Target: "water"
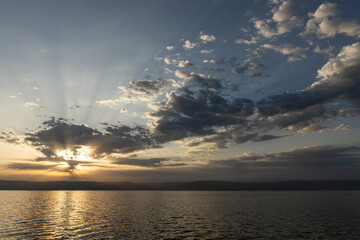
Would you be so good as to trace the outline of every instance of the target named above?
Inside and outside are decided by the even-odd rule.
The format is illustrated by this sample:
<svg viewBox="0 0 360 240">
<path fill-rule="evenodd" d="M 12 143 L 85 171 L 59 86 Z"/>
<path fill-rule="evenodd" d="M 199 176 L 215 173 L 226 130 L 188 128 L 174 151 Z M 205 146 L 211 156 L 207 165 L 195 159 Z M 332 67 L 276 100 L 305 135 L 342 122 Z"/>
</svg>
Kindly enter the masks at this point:
<svg viewBox="0 0 360 240">
<path fill-rule="evenodd" d="M 200 191 L 0 191 L 0 239 L 360 239 L 360 192 L 240 192 Z"/>
</svg>

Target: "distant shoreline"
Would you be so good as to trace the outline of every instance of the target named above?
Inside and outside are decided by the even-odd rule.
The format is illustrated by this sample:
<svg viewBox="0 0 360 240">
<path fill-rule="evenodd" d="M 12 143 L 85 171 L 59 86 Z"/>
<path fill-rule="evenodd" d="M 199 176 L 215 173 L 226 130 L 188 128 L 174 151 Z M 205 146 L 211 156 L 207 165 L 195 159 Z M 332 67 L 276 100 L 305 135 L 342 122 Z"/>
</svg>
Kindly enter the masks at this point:
<svg viewBox="0 0 360 240">
<path fill-rule="evenodd" d="M 26 181 L 4 180 L 0 180 L 0 190 L 103 190 L 154 190 L 191 191 L 309 191 L 356 190 L 360 190 L 360 179 L 355 180 L 328 180 L 310 181 L 306 180 L 292 181 L 262 182 L 245 182 L 223 181 L 203 181 L 181 182 L 153 183 L 114 182 L 73 181 L 47 181 L 43 182 L 37 181 Z"/>
</svg>

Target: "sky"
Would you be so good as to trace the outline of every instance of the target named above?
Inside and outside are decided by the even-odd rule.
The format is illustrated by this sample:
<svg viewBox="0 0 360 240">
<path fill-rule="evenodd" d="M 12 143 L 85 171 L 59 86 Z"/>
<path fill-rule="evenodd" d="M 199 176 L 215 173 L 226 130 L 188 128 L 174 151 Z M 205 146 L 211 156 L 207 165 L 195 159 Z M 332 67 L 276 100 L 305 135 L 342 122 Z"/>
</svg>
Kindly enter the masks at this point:
<svg viewBox="0 0 360 240">
<path fill-rule="evenodd" d="M 355 179 L 360 177 L 360 26 L 360 1 L 305 1 L 301 0 L 215 1 L 188 0 L 180 1 L 71 1 L 17 0 L 3 2 L 0 11 L 0 107 L 1 111 L 0 132 L 0 178 L 12 180 L 75 180 L 153 182 L 209 180 L 251 181 Z"/>
</svg>

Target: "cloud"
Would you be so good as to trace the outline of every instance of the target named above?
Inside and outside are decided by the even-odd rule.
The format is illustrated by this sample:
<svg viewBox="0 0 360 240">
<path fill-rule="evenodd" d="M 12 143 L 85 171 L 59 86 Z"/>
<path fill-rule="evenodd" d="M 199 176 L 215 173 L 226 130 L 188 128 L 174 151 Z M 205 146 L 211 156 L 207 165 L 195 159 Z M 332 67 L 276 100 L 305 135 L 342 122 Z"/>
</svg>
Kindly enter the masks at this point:
<svg viewBox="0 0 360 240">
<path fill-rule="evenodd" d="M 175 46 L 168 46 L 167 45 L 166 50 L 170 51 L 175 49 Z"/>
<path fill-rule="evenodd" d="M 1 131 L 0 134 L 0 140 L 7 143 L 14 144 L 20 144 L 22 143 L 22 139 L 12 130 L 7 130 L 9 131 Z"/>
<path fill-rule="evenodd" d="M 179 61 L 177 66 L 181 68 L 183 68 L 192 66 L 194 65 L 187 60 L 184 61 Z"/>
<path fill-rule="evenodd" d="M 305 31 L 300 35 L 304 36 L 308 34 L 315 33 L 320 38 L 326 38 L 333 37 L 338 34 L 344 34 L 348 36 L 355 36 L 360 37 L 360 24 L 357 20 L 353 20 L 343 19 L 338 16 L 337 3 L 329 3 L 327 2 L 320 5 L 318 9 L 313 13 L 309 13 L 310 17 L 311 17 L 306 24 Z"/>
<path fill-rule="evenodd" d="M 175 75 L 199 86 L 205 87 L 209 90 L 201 89 L 192 92 L 187 87 L 185 91 L 174 91 L 167 95 L 167 100 L 158 105 L 158 110 L 149 115 L 157 119 L 153 124 L 153 133 L 160 138 L 162 142 L 177 140 L 197 136 L 203 137 L 210 136 L 218 146 L 224 146 L 230 141 L 241 143 L 245 141 L 260 141 L 279 137 L 260 137 L 267 135 L 258 133 L 264 130 L 282 129 L 301 132 L 332 130 L 332 127 L 324 126 L 319 124 L 332 116 L 345 117 L 357 116 L 360 112 L 360 98 L 358 93 L 360 89 L 359 77 L 360 73 L 360 42 L 344 47 L 336 57 L 330 59 L 318 72 L 318 80 L 309 87 L 293 93 L 289 92 L 274 95 L 261 99 L 256 102 L 245 98 L 238 98 L 226 99 L 218 92 L 210 91 L 219 81 L 211 82 L 202 75 L 177 71 Z M 265 67 L 250 60 L 232 70 L 237 73 L 241 73 L 249 69 L 260 69 Z M 286 45 L 277 49 L 285 54 L 301 54 L 301 50 Z M 221 128 L 230 129 L 234 128 L 243 133 L 229 137 L 220 132 Z M 351 107 L 345 108 L 341 105 L 328 105 L 336 100 L 350 103 Z"/>
<path fill-rule="evenodd" d="M 239 65 L 235 65 L 232 70 L 233 73 L 236 74 L 242 74 L 246 71 L 250 69 L 251 70 L 260 70 L 266 67 L 264 66 L 266 65 L 257 62 L 253 59 L 249 59 L 244 62 L 244 63 Z"/>
<path fill-rule="evenodd" d="M 209 54 L 213 52 L 215 50 L 211 49 L 204 49 L 199 52 L 202 54 Z"/>
<path fill-rule="evenodd" d="M 268 44 L 263 44 L 262 47 L 265 48 L 270 49 L 283 55 L 290 55 L 290 57 L 288 59 L 289 62 L 292 62 L 300 60 L 307 57 L 306 56 L 304 52 L 308 49 L 305 48 L 292 46 L 291 44 L 274 45 Z"/>
<path fill-rule="evenodd" d="M 165 57 L 164 60 L 165 63 L 169 65 L 176 65 L 176 66 L 181 68 L 193 66 L 194 64 L 191 63 L 187 60 L 181 60 L 171 59 L 167 57 Z"/>
<path fill-rule="evenodd" d="M 251 40 L 239 39 L 235 39 L 235 44 L 245 44 L 249 45 L 258 43 L 258 37 L 251 37 Z"/>
<path fill-rule="evenodd" d="M 350 146 L 342 147 L 337 147 L 329 145 L 330 146 L 313 146 L 276 153 L 260 154 L 250 154 L 248 153 L 234 159 L 218 160 L 214 160 L 209 162 L 210 165 L 218 165 L 235 167 L 270 168 L 294 168 L 298 169 L 303 168 L 335 168 L 349 166 L 358 166 L 360 154 L 359 153 L 359 147 Z"/>
<path fill-rule="evenodd" d="M 224 88 L 224 87 L 221 82 L 221 80 L 215 77 L 211 76 L 207 76 L 203 74 L 189 73 L 177 70 L 175 72 L 175 76 L 177 76 L 177 77 L 185 80 L 189 80 L 187 84 L 193 84 L 198 86 L 201 87 L 216 89 L 220 89 Z"/>
<path fill-rule="evenodd" d="M 183 46 L 184 49 L 187 50 L 194 48 L 200 45 L 197 43 L 192 43 L 188 40 L 186 40 Z"/>
<path fill-rule="evenodd" d="M 249 73 L 248 75 L 249 77 L 258 78 L 258 77 L 265 78 L 270 77 L 270 75 L 268 74 L 264 74 L 261 72 L 258 72 L 254 73 Z"/>
<path fill-rule="evenodd" d="M 163 158 L 149 158 L 145 159 L 127 158 L 118 158 L 112 161 L 113 164 L 122 165 L 138 166 L 143 167 L 157 168 L 158 167 L 170 167 L 183 166 L 187 164 L 182 163 L 178 163 L 172 164 L 174 163 L 168 163 L 169 161 L 169 159 Z"/>
<path fill-rule="evenodd" d="M 27 101 L 25 104 L 26 107 L 40 107 L 40 104 L 39 103 Z"/>
<path fill-rule="evenodd" d="M 349 116 L 353 116 L 359 113 L 360 98 L 359 94 L 360 88 L 360 82 L 359 78 L 360 72 L 360 43 L 356 43 L 352 45 L 345 46 L 337 56 L 329 60 L 318 72 L 317 77 L 319 80 L 315 82 L 309 87 L 296 93 L 285 93 L 268 97 L 257 102 L 256 107 L 260 118 L 256 119 L 259 125 L 269 125 L 269 129 L 275 126 L 282 128 L 290 127 L 293 130 L 298 130 L 318 123 L 326 119 L 332 115 L 346 116 L 345 112 L 340 105 L 338 110 L 332 106 L 331 108 L 326 105 L 337 98 L 343 102 L 349 102 L 353 105 L 349 110 Z"/>
<path fill-rule="evenodd" d="M 315 53 L 328 55 L 332 56 L 333 55 L 332 53 L 334 49 L 334 46 L 330 46 L 327 48 L 325 48 L 321 49 L 319 45 L 316 45 L 316 46 L 313 51 Z"/>
<path fill-rule="evenodd" d="M 258 31 L 258 34 L 266 38 L 271 38 L 275 36 L 281 35 L 292 31 L 293 28 L 303 26 L 303 17 L 297 16 L 295 15 L 296 11 L 304 5 L 303 1 L 299 0 L 286 0 L 288 1 L 283 1 L 280 5 L 276 5 L 272 10 L 273 14 L 272 19 L 262 20 L 254 19 L 253 22 L 255 27 Z M 276 28 L 272 28 L 269 24 L 273 24 L 274 23 L 276 24 Z"/>
<path fill-rule="evenodd" d="M 138 94 L 157 94 L 163 89 L 169 85 L 169 80 L 158 78 L 160 79 L 152 80 L 144 80 L 134 81 L 130 81 L 128 90 L 126 91 Z"/>
<path fill-rule="evenodd" d="M 244 127 L 236 128 L 230 128 L 225 131 L 222 131 L 215 134 L 209 137 L 203 138 L 202 142 L 207 143 L 214 143 L 217 148 L 227 148 L 231 142 L 233 142 L 237 144 L 242 144 L 250 141 L 255 142 L 262 142 L 286 137 L 289 135 L 277 136 L 268 134 L 260 135 L 257 133 L 252 133 L 249 128 L 248 130 L 244 125 Z"/>
<path fill-rule="evenodd" d="M 216 37 L 212 35 L 208 35 L 200 33 L 200 39 L 205 42 L 212 42 L 216 40 Z"/>
<path fill-rule="evenodd" d="M 12 163 L 8 165 L 8 168 L 12 169 L 25 170 L 50 170 L 55 168 L 59 165 L 54 164 L 50 165 L 41 164 L 27 163 Z"/>
<path fill-rule="evenodd" d="M 226 57 L 219 56 L 215 56 L 214 59 L 209 60 L 204 62 L 204 61 L 202 62 L 206 63 L 208 62 L 214 64 L 221 65 L 225 65 L 234 66 L 236 61 L 236 58 L 235 57 L 231 57 L 228 59 L 224 58 Z"/>
<path fill-rule="evenodd" d="M 156 112 L 149 114 L 153 117 L 159 118 L 153 123 L 153 133 L 161 139 L 161 141 L 168 141 L 177 140 L 193 136 L 202 136 L 215 134 L 215 130 L 214 127 L 219 127 L 237 124 L 246 126 L 247 121 L 244 117 L 250 116 L 253 112 L 253 103 L 247 99 L 238 98 L 231 102 L 222 97 L 214 91 L 206 90 L 199 90 L 195 92 L 189 91 L 182 94 L 173 92 L 168 95 L 167 101 L 162 104 Z"/>
<path fill-rule="evenodd" d="M 152 139 L 148 130 L 140 126 L 130 127 L 122 125 L 120 126 L 113 126 L 106 127 L 104 133 L 84 125 L 78 125 L 70 123 L 62 119 L 57 119 L 53 118 L 43 123 L 44 129 L 31 133 L 27 133 L 25 140 L 48 158 L 58 158 L 56 151 L 67 149 L 77 154 L 77 150 L 84 146 L 88 147 L 92 149 L 93 157 L 97 158 L 98 157 L 115 153 L 128 153 L 153 147 L 156 145 L 155 141 Z"/>
</svg>

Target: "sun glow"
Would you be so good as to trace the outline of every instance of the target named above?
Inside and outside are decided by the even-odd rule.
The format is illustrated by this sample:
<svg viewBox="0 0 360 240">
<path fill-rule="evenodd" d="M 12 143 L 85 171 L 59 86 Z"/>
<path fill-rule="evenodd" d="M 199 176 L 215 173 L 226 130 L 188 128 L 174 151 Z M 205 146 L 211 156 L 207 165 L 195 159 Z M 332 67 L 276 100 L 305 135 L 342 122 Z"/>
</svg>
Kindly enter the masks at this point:
<svg viewBox="0 0 360 240">
<path fill-rule="evenodd" d="M 87 147 L 83 147 L 73 151 L 69 149 L 61 150 L 57 152 L 57 156 L 60 157 L 61 157 L 65 160 L 69 161 L 70 160 L 83 161 L 87 161 L 92 160 L 91 156 L 91 149 Z"/>
<path fill-rule="evenodd" d="M 65 159 L 57 166 L 64 168 L 76 169 L 79 170 L 84 168 L 82 166 L 81 168 L 81 163 L 88 163 L 94 161 L 91 157 L 91 152 L 92 152 L 90 148 L 84 146 L 78 149 L 74 150 L 66 149 L 57 151 L 57 156 L 63 159 Z"/>
</svg>

